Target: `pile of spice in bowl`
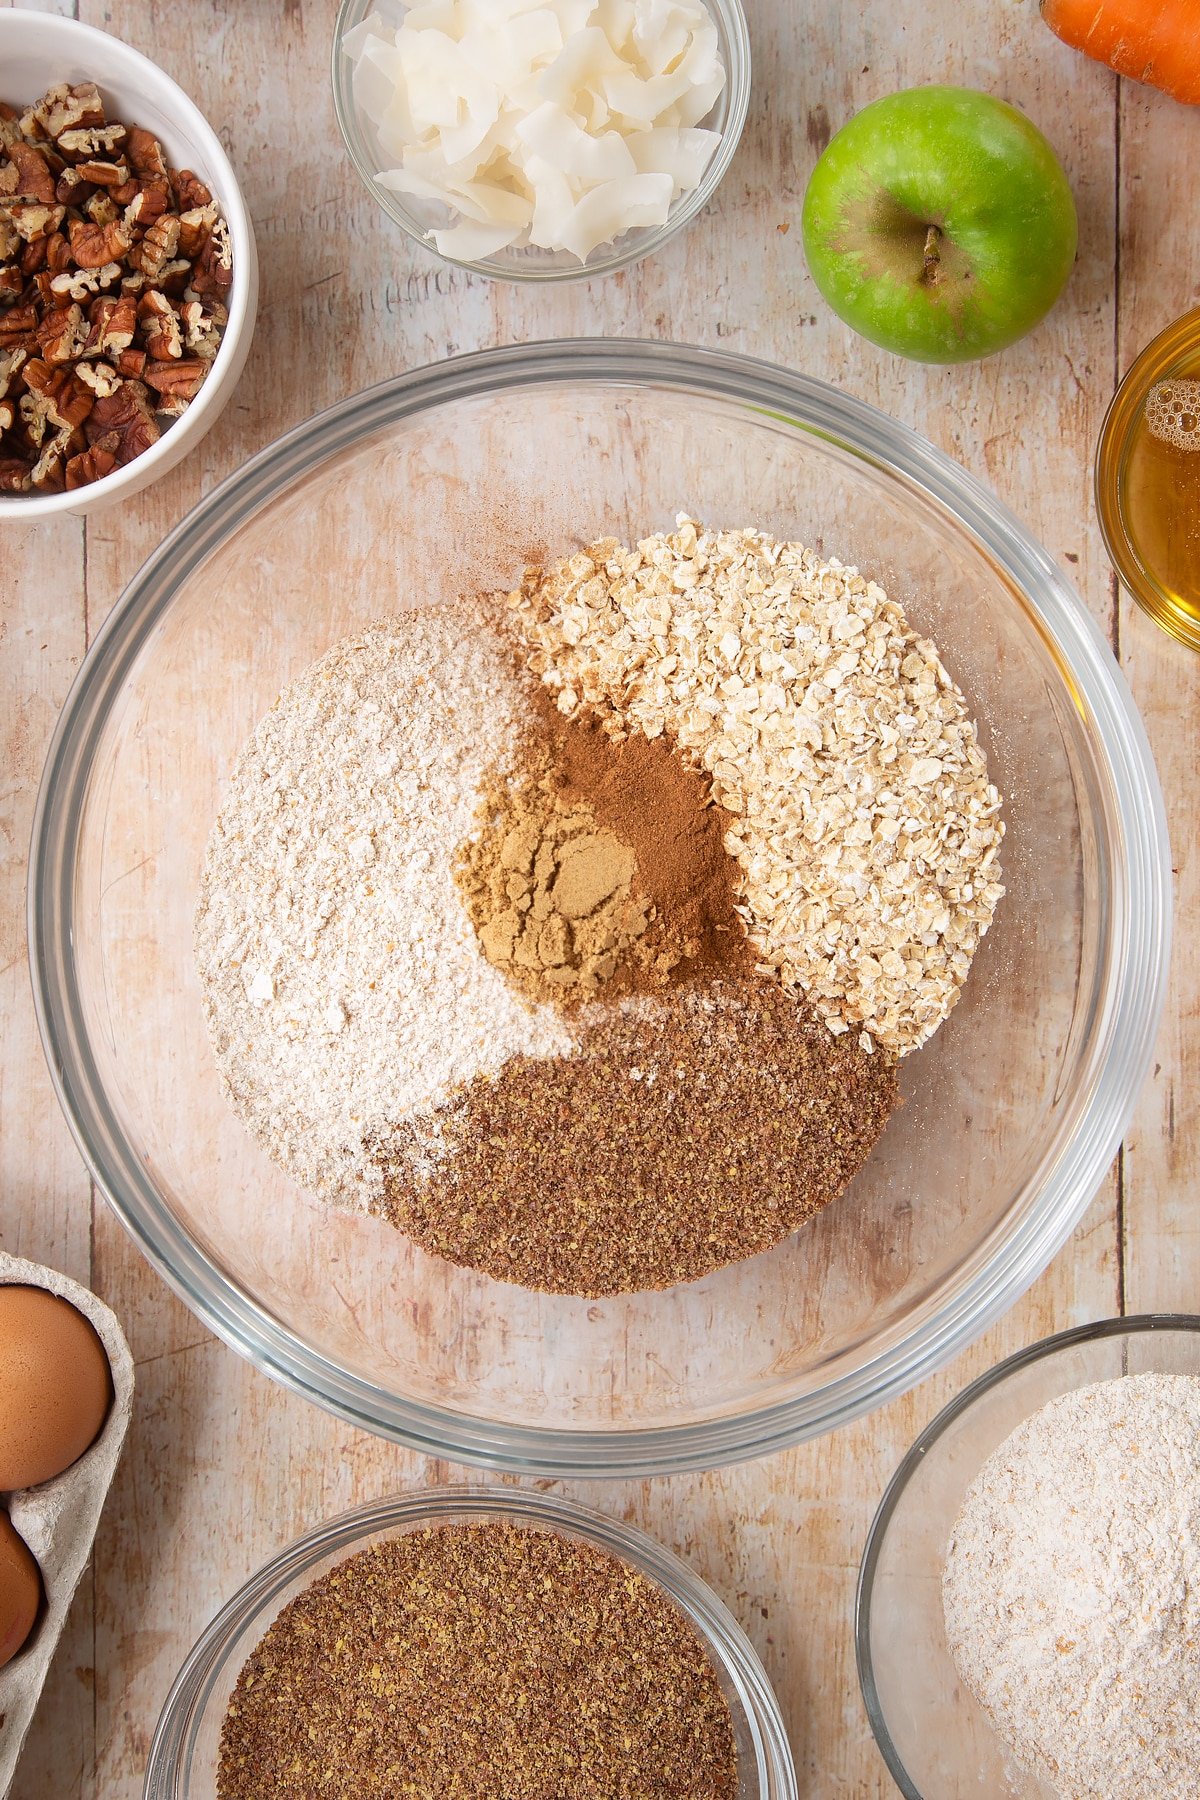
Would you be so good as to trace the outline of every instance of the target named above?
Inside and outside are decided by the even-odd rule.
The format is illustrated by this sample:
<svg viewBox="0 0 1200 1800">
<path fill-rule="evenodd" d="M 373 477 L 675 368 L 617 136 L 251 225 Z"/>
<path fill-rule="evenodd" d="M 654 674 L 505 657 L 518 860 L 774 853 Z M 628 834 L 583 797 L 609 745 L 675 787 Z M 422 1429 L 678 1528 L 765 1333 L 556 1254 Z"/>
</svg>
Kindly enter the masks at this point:
<svg viewBox="0 0 1200 1800">
<path fill-rule="evenodd" d="M 0 99 L 0 494 L 49 494 L 86 487 L 139 458 L 193 402 L 211 371 L 226 326 L 233 265 L 229 230 L 213 193 L 193 170 L 169 168 L 161 143 L 147 130 L 109 118 L 95 82 L 59 83 L 23 110 Z"/>
<path fill-rule="evenodd" d="M 383 1216 L 428 1251 L 527 1287 L 587 1296 L 663 1288 L 772 1247 L 841 1191 L 869 1155 L 897 1101 L 897 1061 L 923 1044 L 952 1007 L 999 900 L 1000 804 L 963 699 L 930 643 L 917 638 L 880 587 L 849 568 L 747 530 L 711 532 L 682 517 L 675 532 L 625 548 L 610 540 L 526 576 L 514 592 L 404 613 L 335 646 L 284 692 L 241 754 L 207 850 L 194 938 L 210 1034 L 228 1099 L 268 1153 L 317 1198 Z"/>
</svg>

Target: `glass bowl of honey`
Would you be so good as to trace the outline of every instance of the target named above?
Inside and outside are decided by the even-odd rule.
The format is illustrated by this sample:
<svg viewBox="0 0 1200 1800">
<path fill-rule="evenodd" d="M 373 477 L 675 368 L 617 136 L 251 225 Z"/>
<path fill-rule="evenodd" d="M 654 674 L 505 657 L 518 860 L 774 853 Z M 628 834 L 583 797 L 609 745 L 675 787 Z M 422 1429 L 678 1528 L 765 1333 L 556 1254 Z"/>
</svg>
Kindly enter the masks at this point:
<svg viewBox="0 0 1200 1800">
<path fill-rule="evenodd" d="M 1193 649 L 1200 649 L 1200 308 L 1195 308 L 1166 328 L 1140 353 L 1117 389 L 1100 434 L 1096 466 L 1096 499 L 1103 538 L 1118 576 L 1145 611 L 1168 632 Z"/>
</svg>

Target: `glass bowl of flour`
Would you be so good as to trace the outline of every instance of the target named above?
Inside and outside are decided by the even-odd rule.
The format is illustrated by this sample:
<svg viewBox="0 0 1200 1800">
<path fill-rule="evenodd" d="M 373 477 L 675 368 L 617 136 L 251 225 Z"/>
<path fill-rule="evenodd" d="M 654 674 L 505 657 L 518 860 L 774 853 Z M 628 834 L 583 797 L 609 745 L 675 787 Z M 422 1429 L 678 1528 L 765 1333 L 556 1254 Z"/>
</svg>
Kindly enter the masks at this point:
<svg viewBox="0 0 1200 1800">
<path fill-rule="evenodd" d="M 1159 788 L 1141 722 L 1104 638 L 1054 562 L 996 498 L 914 432 L 822 382 L 740 356 L 663 344 L 586 339 L 503 348 L 404 373 L 313 418 L 216 488 L 149 559 L 105 624 L 72 691 L 47 762 L 31 864 L 31 953 L 42 1026 L 63 1106 L 102 1192 L 155 1266 L 208 1325 L 262 1369 L 351 1422 L 439 1457 L 544 1475 L 613 1476 L 711 1466 L 776 1450 L 875 1407 L 946 1361 L 1016 1299 L 1064 1243 L 1105 1175 L 1149 1063 L 1168 960 L 1171 867 Z M 680 512 L 724 530 L 749 526 L 861 569 L 897 601 L 963 692 L 1004 806 L 1003 899 L 946 1023 L 899 1066 L 900 1103 L 858 1175 L 820 1213 L 767 1250 L 667 1288 L 592 1298 L 520 1285 L 426 1250 L 383 1218 L 313 1198 L 229 1106 L 209 1036 L 192 932 L 207 846 L 241 750 L 280 696 L 345 640 L 408 608 L 439 609 L 446 655 L 389 695 L 390 716 L 413 725 L 436 672 L 463 739 L 486 741 L 498 703 L 480 676 L 480 623 L 455 626 L 455 602 L 517 587 L 524 572 L 608 534 L 627 544 L 673 528 Z M 429 930 L 430 993 L 411 1041 L 388 1032 L 354 1067 L 343 1049 L 344 992 L 332 979 L 304 1045 L 303 1092 L 315 1104 L 334 1081 L 353 1111 L 385 1074 L 419 1091 L 475 1018 L 444 968 L 447 933 Z M 423 770 L 450 735 L 428 730 L 427 755 L 390 762 L 377 798 L 442 817 Z M 305 868 L 375 868 L 353 811 L 311 845 Z M 382 896 L 402 924 L 429 889 L 414 856 Z M 307 762 L 288 778 L 289 805 L 302 820 L 316 770 Z M 361 931 L 344 907 L 348 955 L 379 922 L 367 906 Z M 250 997 L 282 1005 L 256 966 Z M 363 731 L 385 715 L 346 703 Z"/>
<path fill-rule="evenodd" d="M 915 1441 L 884 1494 L 864 1551 L 856 1617 L 857 1663 L 870 1723 L 890 1771 L 905 1800 L 1074 1800 L 1102 1792 L 1108 1800 L 1183 1800 L 1194 1793 L 1200 1768 L 1200 1729 L 1192 1702 L 1200 1665 L 1200 1471 L 1194 1448 L 1200 1416 L 1200 1317 L 1146 1314 L 1067 1330 L 1012 1356 L 965 1389 Z"/>
</svg>

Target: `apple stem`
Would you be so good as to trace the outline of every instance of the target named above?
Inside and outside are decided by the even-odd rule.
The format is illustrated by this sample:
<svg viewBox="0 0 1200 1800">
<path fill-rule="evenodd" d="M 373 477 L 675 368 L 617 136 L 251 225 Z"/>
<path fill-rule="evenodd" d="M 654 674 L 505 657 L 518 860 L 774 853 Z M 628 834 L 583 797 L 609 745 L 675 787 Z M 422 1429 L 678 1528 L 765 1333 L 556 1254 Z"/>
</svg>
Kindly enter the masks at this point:
<svg viewBox="0 0 1200 1800">
<path fill-rule="evenodd" d="M 941 265 L 938 247 L 942 233 L 939 227 L 932 224 L 928 227 L 924 247 L 921 280 L 928 285 L 934 285 L 939 279 L 941 272 Z"/>
</svg>

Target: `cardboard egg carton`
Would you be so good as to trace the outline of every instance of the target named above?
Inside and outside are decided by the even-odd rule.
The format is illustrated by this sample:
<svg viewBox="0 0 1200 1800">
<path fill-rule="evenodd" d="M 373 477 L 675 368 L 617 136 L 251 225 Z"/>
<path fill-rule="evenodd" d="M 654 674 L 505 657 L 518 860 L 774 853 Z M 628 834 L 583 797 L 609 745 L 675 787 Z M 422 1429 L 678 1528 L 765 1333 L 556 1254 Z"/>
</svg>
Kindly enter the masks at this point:
<svg viewBox="0 0 1200 1800">
<path fill-rule="evenodd" d="M 27 1644 L 0 1673 L 0 1800 L 7 1794 L 75 1590 L 91 1552 L 106 1495 L 112 1483 L 131 1414 L 134 1380 L 132 1357 L 116 1317 L 90 1291 L 56 1271 L 0 1252 L 0 1285 L 40 1286 L 71 1303 L 90 1321 L 101 1340 L 112 1370 L 113 1400 L 101 1433 L 85 1454 L 59 1476 L 32 1489 L 11 1493 L 8 1508 L 12 1523 L 40 1566 L 45 1601 Z"/>
</svg>

